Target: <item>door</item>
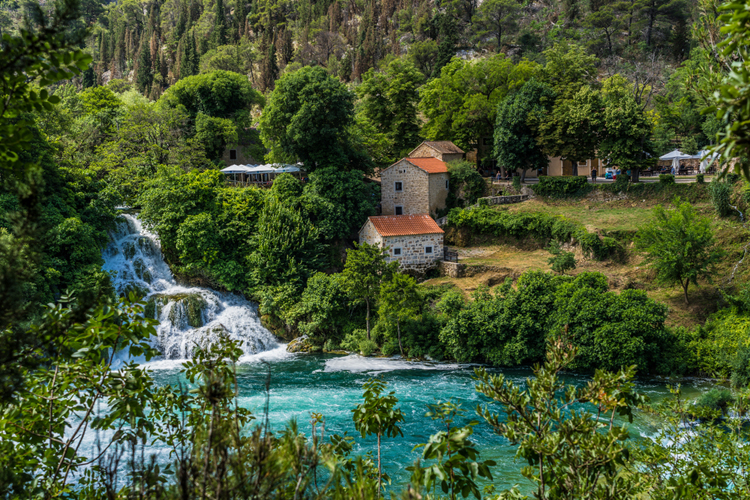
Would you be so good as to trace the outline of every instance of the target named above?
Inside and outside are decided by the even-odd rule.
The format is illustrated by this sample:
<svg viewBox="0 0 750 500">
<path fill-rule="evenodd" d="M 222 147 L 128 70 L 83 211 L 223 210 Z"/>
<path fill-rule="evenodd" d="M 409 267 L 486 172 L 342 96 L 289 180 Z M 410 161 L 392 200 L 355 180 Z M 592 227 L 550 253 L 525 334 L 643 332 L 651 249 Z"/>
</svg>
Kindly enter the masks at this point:
<svg viewBox="0 0 750 500">
<path fill-rule="evenodd" d="M 563 168 L 562 175 L 565 176 L 570 176 L 574 175 L 573 170 L 573 165 L 572 161 L 568 160 L 563 160 Z"/>
</svg>

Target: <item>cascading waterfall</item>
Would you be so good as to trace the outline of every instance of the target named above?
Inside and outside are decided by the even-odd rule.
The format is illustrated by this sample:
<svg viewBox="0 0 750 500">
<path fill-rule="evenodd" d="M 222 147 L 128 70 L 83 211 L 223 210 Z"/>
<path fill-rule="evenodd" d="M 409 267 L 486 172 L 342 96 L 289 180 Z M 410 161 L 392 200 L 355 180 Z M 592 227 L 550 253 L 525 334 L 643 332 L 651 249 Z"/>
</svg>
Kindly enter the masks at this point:
<svg viewBox="0 0 750 500">
<path fill-rule="evenodd" d="M 132 291 L 145 296 L 146 305 L 146 315 L 159 321 L 157 328 L 158 338 L 154 343 L 166 359 L 181 359 L 190 358 L 196 346 L 207 347 L 222 334 L 239 341 L 246 354 L 254 354 L 281 346 L 276 337 L 261 325 L 255 305 L 239 296 L 199 287 L 185 287 L 177 284 L 162 255 L 158 238 L 144 229 L 138 219 L 130 215 L 123 215 L 108 247 L 104 253 L 104 270 L 112 273 L 114 285 L 118 293 L 126 294 Z"/>
</svg>

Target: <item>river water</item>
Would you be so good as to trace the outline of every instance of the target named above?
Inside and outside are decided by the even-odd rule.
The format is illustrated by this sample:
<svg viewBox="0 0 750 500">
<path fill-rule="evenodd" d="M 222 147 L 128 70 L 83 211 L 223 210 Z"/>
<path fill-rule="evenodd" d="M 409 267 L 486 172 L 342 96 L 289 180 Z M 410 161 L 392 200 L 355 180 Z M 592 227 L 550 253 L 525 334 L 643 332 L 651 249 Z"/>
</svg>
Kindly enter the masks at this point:
<svg viewBox="0 0 750 500">
<path fill-rule="evenodd" d="M 382 450 L 384 470 L 392 476 L 396 491 L 408 481 L 409 473 L 404 469 L 419 458 L 420 451 L 412 449 L 418 444 L 426 443 L 431 435 L 441 430 L 440 424 L 426 417 L 427 405 L 440 400 L 453 400 L 466 410 L 466 415 L 455 423 L 462 425 L 476 419 L 475 406 L 493 403 L 474 391 L 473 366 L 444 363 L 411 362 L 395 358 L 365 358 L 355 355 L 293 354 L 260 324 L 255 305 L 237 296 L 197 287 L 184 287 L 177 284 L 161 256 L 158 240 L 142 228 L 140 222 L 132 216 L 125 216 L 105 255 L 105 268 L 115 275 L 115 284 L 119 292 L 140 288 L 151 306 L 148 312 L 159 320 L 158 337 L 154 342 L 163 354 L 161 359 L 142 364 L 159 383 L 190 385 L 179 373 L 182 361 L 189 358 L 195 344 L 204 345 L 213 341 L 222 332 L 241 342 L 245 353 L 237 367 L 240 387 L 239 405 L 252 410 L 257 417 L 262 417 L 267 397 L 264 387 L 270 370 L 269 419 L 273 431 L 281 430 L 292 419 L 296 419 L 302 432 L 309 436 L 311 412 L 321 413 L 325 419 L 326 434 L 347 434 L 356 438 L 355 454 L 376 453 L 375 438 L 362 439 L 355 431 L 351 410 L 361 401 L 362 385 L 369 377 L 381 377 L 395 393 L 407 420 L 401 425 L 404 437 L 384 439 Z M 518 484 L 526 491 L 531 486 L 519 472 L 524 463 L 514 460 L 515 449 L 493 433 L 487 425 L 481 423 L 475 427 L 474 441 L 481 452 L 481 460 L 492 459 L 498 463 L 492 470 L 498 490 Z M 657 401 L 668 394 L 663 381 L 638 381 L 639 389 Z M 637 438 L 651 434 L 657 424 L 641 414 L 631 428 L 631 436 Z M 503 369 L 507 378 L 519 384 L 532 374 L 529 369 Z M 695 395 L 705 388 L 699 382 L 684 387 L 685 396 Z M 565 381 L 574 384 L 585 384 L 587 377 L 571 375 Z M 166 457 L 167 450 L 153 448 L 147 451 Z"/>
</svg>

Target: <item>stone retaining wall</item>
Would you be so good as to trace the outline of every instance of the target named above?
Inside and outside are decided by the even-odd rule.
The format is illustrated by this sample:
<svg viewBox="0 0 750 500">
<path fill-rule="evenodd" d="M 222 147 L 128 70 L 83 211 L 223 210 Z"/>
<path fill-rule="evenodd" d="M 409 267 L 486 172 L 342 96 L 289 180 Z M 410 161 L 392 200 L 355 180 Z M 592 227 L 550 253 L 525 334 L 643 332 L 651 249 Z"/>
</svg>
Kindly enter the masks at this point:
<svg viewBox="0 0 750 500">
<path fill-rule="evenodd" d="M 509 204 L 522 202 L 529 199 L 529 195 L 522 194 L 524 195 L 498 196 L 479 198 L 478 201 L 485 200 L 487 201 L 489 205 Z"/>
</svg>

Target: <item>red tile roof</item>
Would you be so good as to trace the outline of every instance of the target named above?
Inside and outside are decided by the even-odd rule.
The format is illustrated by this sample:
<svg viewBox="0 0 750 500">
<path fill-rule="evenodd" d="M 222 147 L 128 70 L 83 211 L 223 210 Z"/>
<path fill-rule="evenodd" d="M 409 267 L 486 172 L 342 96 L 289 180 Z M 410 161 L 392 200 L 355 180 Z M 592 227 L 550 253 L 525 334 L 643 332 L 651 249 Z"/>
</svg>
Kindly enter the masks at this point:
<svg viewBox="0 0 750 500">
<path fill-rule="evenodd" d="M 417 167 L 430 174 L 437 173 L 448 173 L 447 164 L 439 159 L 432 157 L 424 157 L 422 158 L 406 158 L 406 162 L 407 161 Z"/>
<path fill-rule="evenodd" d="M 369 221 L 373 224 L 378 233 L 382 236 L 397 236 L 410 235 L 433 234 L 440 234 L 445 233 L 429 215 L 400 215 L 398 216 L 373 216 L 369 217 Z"/>
</svg>

